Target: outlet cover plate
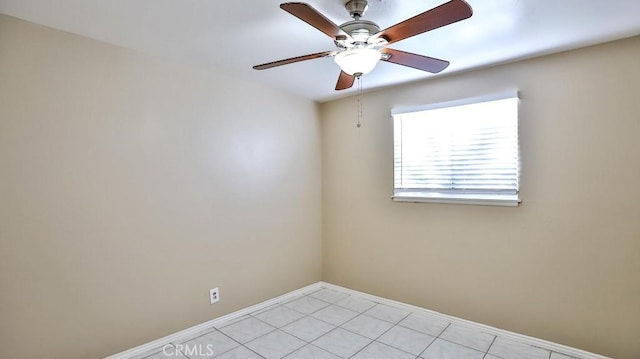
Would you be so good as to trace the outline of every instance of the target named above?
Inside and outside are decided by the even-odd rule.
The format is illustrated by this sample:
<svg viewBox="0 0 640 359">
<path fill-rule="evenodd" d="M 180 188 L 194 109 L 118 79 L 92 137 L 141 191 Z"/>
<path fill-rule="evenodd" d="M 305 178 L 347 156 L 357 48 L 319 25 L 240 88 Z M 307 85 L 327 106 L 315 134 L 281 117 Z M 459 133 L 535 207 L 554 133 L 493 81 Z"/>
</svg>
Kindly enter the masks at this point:
<svg viewBox="0 0 640 359">
<path fill-rule="evenodd" d="M 211 304 L 217 303 L 220 299 L 219 294 L 219 289 L 217 288 L 212 288 L 214 289 L 210 289 L 209 293 L 210 303 Z"/>
</svg>

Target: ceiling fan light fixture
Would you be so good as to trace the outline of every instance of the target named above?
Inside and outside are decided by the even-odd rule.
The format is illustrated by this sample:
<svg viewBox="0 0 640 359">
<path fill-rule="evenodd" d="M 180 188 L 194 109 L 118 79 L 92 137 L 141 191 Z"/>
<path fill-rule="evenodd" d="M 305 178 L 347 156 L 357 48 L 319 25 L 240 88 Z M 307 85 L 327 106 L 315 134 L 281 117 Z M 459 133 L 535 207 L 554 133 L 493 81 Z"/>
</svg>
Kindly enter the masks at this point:
<svg viewBox="0 0 640 359">
<path fill-rule="evenodd" d="M 465 0 L 451 0 L 441 5 L 382 30 L 376 23 L 361 18 L 369 4 L 369 0 L 342 0 L 353 19 L 339 26 L 308 4 L 301 2 L 288 2 L 280 4 L 280 8 L 308 24 L 331 38 L 336 46 L 338 51 L 329 51 L 290 58 L 253 66 L 257 70 L 262 70 L 303 61 L 334 56 L 336 62 L 342 70 L 335 88 L 337 91 L 351 88 L 357 78 L 373 70 L 380 60 L 432 73 L 437 73 L 444 70 L 449 65 L 448 61 L 389 48 L 387 45 L 472 17 L 473 10 Z M 389 0 L 376 0 L 381 3 Z"/>
<path fill-rule="evenodd" d="M 367 48 L 354 48 L 341 52 L 335 56 L 335 61 L 344 72 L 350 75 L 359 74 L 366 74 L 372 71 L 381 58 L 381 54 L 378 50 Z"/>
</svg>

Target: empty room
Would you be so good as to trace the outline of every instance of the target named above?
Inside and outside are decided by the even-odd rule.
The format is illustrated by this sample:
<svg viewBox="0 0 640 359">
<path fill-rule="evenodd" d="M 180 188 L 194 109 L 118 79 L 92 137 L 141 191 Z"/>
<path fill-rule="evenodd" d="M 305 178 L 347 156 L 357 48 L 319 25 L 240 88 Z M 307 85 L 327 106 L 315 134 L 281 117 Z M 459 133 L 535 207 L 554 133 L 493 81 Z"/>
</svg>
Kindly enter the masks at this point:
<svg viewBox="0 0 640 359">
<path fill-rule="evenodd" d="M 640 359 L 640 2 L 634 0 L 588 1 L 482 0 L 310 0 L 306 2 L 191 0 L 0 0 L 0 358 L 217 359 Z"/>
</svg>

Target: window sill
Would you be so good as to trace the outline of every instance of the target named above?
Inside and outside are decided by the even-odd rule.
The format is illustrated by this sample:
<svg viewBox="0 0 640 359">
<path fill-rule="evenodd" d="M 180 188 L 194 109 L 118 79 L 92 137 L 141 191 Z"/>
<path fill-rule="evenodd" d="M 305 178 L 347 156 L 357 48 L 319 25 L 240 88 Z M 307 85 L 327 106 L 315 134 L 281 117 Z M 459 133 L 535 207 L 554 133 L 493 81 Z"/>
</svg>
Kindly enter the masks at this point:
<svg viewBox="0 0 640 359">
<path fill-rule="evenodd" d="M 444 195 L 440 195 L 436 194 L 428 195 L 416 193 L 404 193 L 402 194 L 392 196 L 393 201 L 398 202 L 429 203 L 455 204 L 474 205 L 506 206 L 515 207 L 519 205 L 522 201 L 515 195 L 510 196 L 470 195 L 454 195 L 450 194 Z"/>
</svg>

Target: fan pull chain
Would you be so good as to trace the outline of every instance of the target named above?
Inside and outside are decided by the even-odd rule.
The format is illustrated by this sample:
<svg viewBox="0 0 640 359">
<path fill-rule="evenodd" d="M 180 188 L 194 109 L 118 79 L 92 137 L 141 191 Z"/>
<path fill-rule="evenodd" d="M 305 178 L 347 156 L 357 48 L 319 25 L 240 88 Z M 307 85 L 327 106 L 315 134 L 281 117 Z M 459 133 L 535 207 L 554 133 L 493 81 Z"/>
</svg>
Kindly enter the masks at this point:
<svg viewBox="0 0 640 359">
<path fill-rule="evenodd" d="M 357 128 L 361 128 L 362 126 L 363 111 L 362 98 L 362 75 L 361 75 L 357 77 L 358 83 L 358 90 L 357 105 L 358 117 Z"/>
</svg>

